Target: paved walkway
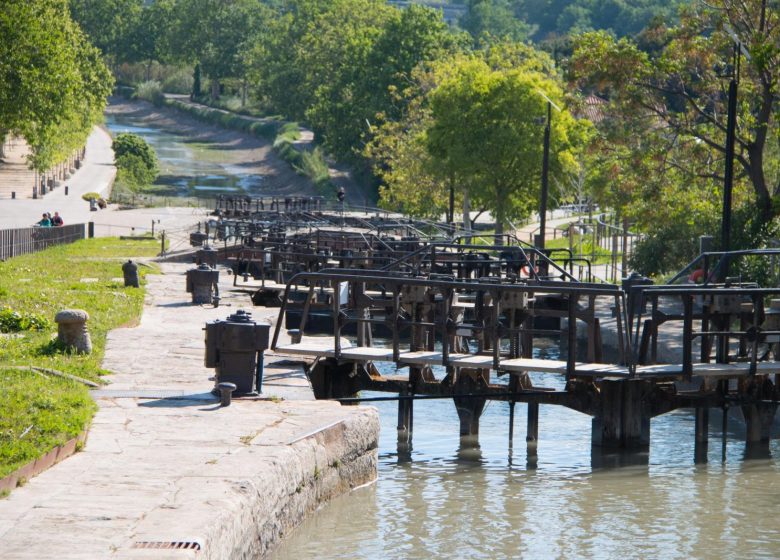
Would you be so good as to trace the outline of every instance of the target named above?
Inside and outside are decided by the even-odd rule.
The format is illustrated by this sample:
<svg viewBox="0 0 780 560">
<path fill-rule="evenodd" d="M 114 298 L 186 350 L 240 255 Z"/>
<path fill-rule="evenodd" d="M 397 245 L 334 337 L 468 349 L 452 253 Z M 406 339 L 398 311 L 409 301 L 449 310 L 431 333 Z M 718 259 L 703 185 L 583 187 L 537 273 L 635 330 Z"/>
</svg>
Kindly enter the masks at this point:
<svg viewBox="0 0 780 560">
<path fill-rule="evenodd" d="M 183 274 L 191 265 L 163 264 L 164 275 L 149 276 L 147 299 L 141 324 L 136 328 L 111 331 L 103 366 L 113 372 L 108 388 L 97 393 L 99 407 L 84 450 L 28 482 L 0 503 L 0 557 L 5 559 L 78 558 L 232 558 L 251 550 L 253 556 L 263 552 L 325 498 L 375 477 L 378 419 L 374 408 L 343 407 L 333 402 L 314 401 L 300 368 L 269 357 L 263 393 L 275 400 L 234 400 L 232 406 L 222 409 L 209 393 L 213 371 L 203 368 L 204 340 L 204 321 L 222 318 L 242 307 L 252 308 L 247 294 L 231 292 L 230 277 L 222 273 L 221 307 L 190 305 Z M 192 550 L 140 549 L 138 543 L 192 543 Z M 275 318 L 277 310 L 251 309 L 256 320 Z M 167 394 L 187 395 L 174 399 L 159 398 Z"/>
<path fill-rule="evenodd" d="M 141 234 L 151 230 L 154 221 L 155 232 L 166 231 L 172 250 L 188 247 L 188 234 L 198 222 L 203 220 L 210 210 L 206 208 L 176 208 L 168 207 L 121 210 L 110 204 L 108 209 L 91 212 L 88 203 L 80 197 L 85 193 L 94 191 L 107 196 L 116 173 L 110 135 L 104 128 L 96 127 L 88 139 L 85 159 L 82 166 L 66 183 L 69 192 L 66 196 L 64 187 L 59 187 L 38 199 L 20 199 L 0 198 L 0 229 L 28 227 L 40 220 L 42 213 L 58 211 L 67 224 L 95 222 L 95 236 L 112 236 Z M 9 168 L 0 167 L 0 184 L 8 180 Z"/>
<path fill-rule="evenodd" d="M 34 172 L 28 168 L 26 158 L 29 153 L 29 148 L 23 140 L 18 138 L 8 138 L 3 146 L 4 157 L 0 158 L 0 199 L 10 198 L 14 195 L 19 198 L 31 198 L 35 177 Z"/>
</svg>

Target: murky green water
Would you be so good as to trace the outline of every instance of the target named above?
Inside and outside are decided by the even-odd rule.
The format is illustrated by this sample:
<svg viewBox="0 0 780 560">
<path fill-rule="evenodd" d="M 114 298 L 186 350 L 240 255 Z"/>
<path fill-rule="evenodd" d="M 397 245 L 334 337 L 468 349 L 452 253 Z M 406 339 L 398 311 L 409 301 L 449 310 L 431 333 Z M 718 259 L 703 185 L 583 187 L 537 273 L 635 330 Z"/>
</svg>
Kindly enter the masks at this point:
<svg viewBox="0 0 780 560">
<path fill-rule="evenodd" d="M 196 196 L 211 197 L 217 194 L 259 194 L 263 186 L 263 176 L 250 174 L 238 164 L 230 163 L 230 154 L 215 145 L 193 142 L 190 138 L 158 128 L 145 125 L 141 120 L 132 116 L 109 114 L 106 118 L 106 125 L 112 134 L 128 132 L 140 135 L 155 149 L 159 160 L 161 172 L 156 183 L 160 188 L 159 194 L 182 196 Z"/>
<path fill-rule="evenodd" d="M 377 403 L 382 422 L 378 482 L 333 501 L 297 528 L 272 556 L 276 560 L 359 558 L 533 558 L 588 558 L 603 559 L 666 558 L 780 558 L 780 533 L 774 516 L 780 512 L 780 461 L 774 458 L 746 459 L 738 422 L 731 422 L 724 460 L 720 427 L 711 425 L 708 464 L 694 465 L 694 421 L 692 411 L 680 411 L 652 419 L 650 455 L 628 458 L 591 456 L 590 417 L 556 406 L 541 406 L 537 457 L 527 456 L 525 441 L 525 405 L 517 404 L 514 437 L 511 447 L 508 437 L 508 404 L 490 403 L 481 419 L 479 448 L 462 448 L 458 435 L 458 419 L 452 402 L 431 400 L 415 402 L 413 446 L 410 463 L 396 452 L 396 403 Z M 780 457 L 780 441 L 770 443 L 772 457 Z M 550 378 L 537 377 L 534 384 L 556 385 Z"/>
</svg>

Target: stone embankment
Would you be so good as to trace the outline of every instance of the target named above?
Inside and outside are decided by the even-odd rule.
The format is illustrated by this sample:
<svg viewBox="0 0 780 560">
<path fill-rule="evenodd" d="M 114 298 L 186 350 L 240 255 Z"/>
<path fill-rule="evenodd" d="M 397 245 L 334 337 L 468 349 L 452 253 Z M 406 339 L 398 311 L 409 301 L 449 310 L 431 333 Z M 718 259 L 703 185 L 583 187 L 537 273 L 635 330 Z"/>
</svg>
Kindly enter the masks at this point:
<svg viewBox="0 0 780 560">
<path fill-rule="evenodd" d="M 207 320 L 224 319 L 240 307 L 252 311 L 254 320 L 272 320 L 277 310 L 252 309 L 248 295 L 234 290 L 223 270 L 220 307 L 191 305 L 184 289 L 186 264 L 163 263 L 163 275 L 148 276 L 147 299 L 140 326 L 118 330 L 109 334 L 104 365 L 111 372 L 110 385 L 94 394 L 99 406 L 84 450 L 32 480 L 0 502 L 0 549 L 4 559 L 31 558 L 260 558 L 308 514 L 330 498 L 376 479 L 378 420 L 376 409 L 314 401 L 300 367 L 279 356 L 267 356 L 262 398 L 233 400 L 232 405 L 222 408 L 210 393 L 213 372 L 203 367 L 204 327 Z"/>
</svg>

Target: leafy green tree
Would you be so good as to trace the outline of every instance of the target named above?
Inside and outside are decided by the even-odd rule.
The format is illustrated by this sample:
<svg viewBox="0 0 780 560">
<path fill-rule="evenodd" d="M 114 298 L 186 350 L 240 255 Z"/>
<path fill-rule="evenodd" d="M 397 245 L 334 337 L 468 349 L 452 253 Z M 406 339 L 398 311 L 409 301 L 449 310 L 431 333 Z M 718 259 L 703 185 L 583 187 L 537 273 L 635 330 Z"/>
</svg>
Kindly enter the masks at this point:
<svg viewBox="0 0 780 560">
<path fill-rule="evenodd" d="M 261 0 L 178 0 L 175 14 L 176 26 L 171 35 L 171 49 L 180 61 L 199 64 L 203 73 L 211 79 L 211 96 L 219 99 L 221 82 L 229 78 L 244 78 L 247 72 L 247 54 L 250 38 L 254 36 L 254 29 L 268 16 L 267 8 Z"/>
<path fill-rule="evenodd" d="M 407 99 L 402 101 L 406 109 L 402 118 L 383 122 L 375 131 L 363 154 L 372 162 L 374 172 L 382 183 L 379 189 L 379 203 L 381 207 L 420 217 L 438 219 L 448 211 L 450 178 L 434 171 L 436 163 L 426 147 L 426 131 L 432 124 L 432 116 L 424 96 L 420 94 L 419 87 L 412 91 L 406 91 Z M 423 78 L 431 76 L 418 70 L 414 79 L 419 85 Z"/>
<path fill-rule="evenodd" d="M 393 9 L 373 0 L 341 0 L 317 20 L 317 32 L 304 37 L 305 50 L 309 54 L 303 59 L 308 68 L 313 68 L 308 85 L 315 94 L 306 115 L 313 128 L 322 138 L 327 148 L 336 156 L 354 161 L 368 138 L 375 123 L 399 118 L 403 114 L 405 97 L 395 94 L 412 84 L 411 72 L 419 64 L 431 61 L 460 48 L 466 41 L 452 34 L 437 12 L 426 7 L 412 6 L 404 10 Z"/>
<path fill-rule="evenodd" d="M 475 40 L 479 41 L 484 39 L 497 38 L 505 40 L 522 41 L 527 39 L 533 30 L 526 22 L 516 16 L 513 4 L 510 0 L 469 0 L 467 14 L 461 18 L 460 25 L 473 36 Z"/>
<path fill-rule="evenodd" d="M 742 57 L 738 110 L 735 166 L 738 171 L 737 182 L 744 181 L 753 189 L 755 214 L 759 222 L 765 223 L 777 213 L 775 199 L 780 193 L 780 169 L 770 138 L 777 136 L 777 92 L 780 75 L 780 28 L 774 3 L 757 0 L 718 0 L 707 7 L 685 11 L 680 26 L 667 31 L 657 54 L 647 54 L 627 39 L 617 40 L 602 31 L 583 35 L 572 60 L 572 70 L 579 86 L 595 89 L 611 99 L 610 111 L 621 118 L 644 118 L 644 126 L 635 130 L 642 138 L 659 137 L 659 130 L 665 130 L 661 138 L 669 145 L 690 147 L 685 152 L 669 151 L 669 169 L 678 169 L 700 184 L 721 183 L 724 164 L 726 120 L 726 81 L 722 74 L 730 69 L 733 50 L 732 30 L 751 57 Z"/>
<path fill-rule="evenodd" d="M 159 164 L 153 148 L 140 136 L 130 133 L 121 133 L 115 138 L 112 145 L 118 170 L 118 180 L 131 188 L 135 189 L 152 184 L 159 173 Z"/>
<path fill-rule="evenodd" d="M 67 2 L 63 0 L 42 0 L 35 2 L 7 0 L 0 11 L 0 73 L 0 137 L 4 131 L 22 135 L 32 148 L 30 162 L 33 168 L 43 171 L 64 160 L 76 149 L 83 146 L 94 124 L 100 121 L 107 97 L 113 85 L 113 80 L 99 53 L 87 40 L 80 28 L 70 19 Z"/>
<path fill-rule="evenodd" d="M 307 109 L 312 103 L 313 93 L 309 88 L 301 86 L 306 83 L 309 70 L 304 61 L 303 39 L 309 32 L 316 32 L 315 20 L 331 6 L 331 0 L 282 0 L 267 21 L 255 34 L 251 46 L 248 50 L 249 74 L 256 85 L 259 96 L 267 100 L 273 109 L 293 120 L 303 120 Z"/>
<path fill-rule="evenodd" d="M 146 66 L 146 81 L 151 80 L 151 69 L 153 61 L 162 62 L 175 59 L 172 52 L 170 41 L 176 24 L 175 13 L 175 0 L 156 0 L 155 2 L 144 6 L 142 10 L 127 31 L 126 48 L 122 58 L 122 62 L 144 62 Z"/>
<path fill-rule="evenodd" d="M 90 42 L 95 46 L 110 60 L 114 63 L 133 61 L 132 35 L 137 30 L 139 19 L 143 10 L 144 0 L 69 0 L 71 16 L 79 25 L 89 38 Z"/>
<path fill-rule="evenodd" d="M 427 131 L 427 146 L 431 155 L 441 162 L 441 168 L 455 173 L 473 200 L 490 211 L 496 220 L 497 232 L 501 233 L 508 221 L 528 216 L 538 205 L 542 160 L 544 125 L 540 120 L 546 114 L 547 98 L 562 106 L 562 91 L 555 81 L 540 72 L 521 67 L 493 70 L 484 59 L 472 56 L 460 58 L 442 68 L 444 77 L 430 96 L 433 124 Z M 571 151 L 579 126 L 564 109 L 552 118 L 551 135 L 550 170 L 553 177 L 576 164 Z"/>
</svg>

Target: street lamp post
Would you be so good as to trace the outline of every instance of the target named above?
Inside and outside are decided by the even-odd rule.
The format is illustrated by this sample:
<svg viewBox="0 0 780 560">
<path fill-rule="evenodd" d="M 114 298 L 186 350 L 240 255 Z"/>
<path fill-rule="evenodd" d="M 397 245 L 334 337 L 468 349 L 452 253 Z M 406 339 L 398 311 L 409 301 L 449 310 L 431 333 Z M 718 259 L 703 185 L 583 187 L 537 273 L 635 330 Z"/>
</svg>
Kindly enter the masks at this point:
<svg viewBox="0 0 780 560">
<path fill-rule="evenodd" d="M 542 175 L 540 205 L 540 232 L 538 236 L 536 245 L 541 249 L 544 249 L 545 245 L 546 217 L 548 194 L 549 156 L 550 143 L 551 121 L 552 102 L 548 99 L 547 104 L 547 115 L 544 133 Z"/>
<path fill-rule="evenodd" d="M 730 251 L 730 242 L 733 178 L 733 164 L 735 147 L 737 98 L 739 75 L 739 43 L 735 43 L 734 50 L 734 67 L 729 85 L 725 156 L 724 185 L 722 220 L 721 231 L 721 251 Z"/>
</svg>

